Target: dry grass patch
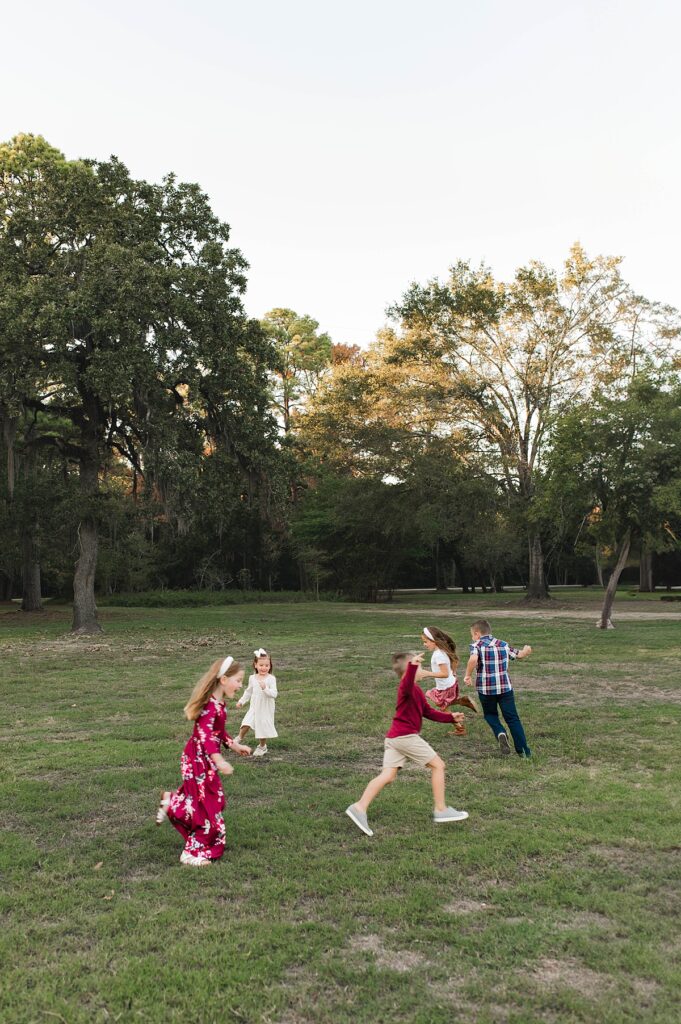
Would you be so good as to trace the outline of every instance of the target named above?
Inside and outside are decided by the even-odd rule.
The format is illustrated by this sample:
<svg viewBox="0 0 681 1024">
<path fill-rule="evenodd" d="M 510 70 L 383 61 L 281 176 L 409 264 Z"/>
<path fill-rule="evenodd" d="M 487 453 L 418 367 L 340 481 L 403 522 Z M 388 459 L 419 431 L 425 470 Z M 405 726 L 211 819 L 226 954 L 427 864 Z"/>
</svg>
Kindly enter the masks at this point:
<svg viewBox="0 0 681 1024">
<path fill-rule="evenodd" d="M 395 971 L 401 973 L 405 973 L 428 965 L 428 960 L 421 954 L 413 950 L 391 950 L 386 947 L 381 936 L 374 934 L 362 936 L 356 936 L 351 939 L 350 946 L 353 952 L 368 953 L 372 955 L 377 966 L 381 968 Z"/>
<path fill-rule="evenodd" d="M 590 999 L 595 999 L 611 989 L 614 981 L 607 975 L 595 971 L 573 958 L 558 959 L 547 957 L 538 960 L 529 975 L 545 989 L 566 988 L 571 989 Z"/>
</svg>

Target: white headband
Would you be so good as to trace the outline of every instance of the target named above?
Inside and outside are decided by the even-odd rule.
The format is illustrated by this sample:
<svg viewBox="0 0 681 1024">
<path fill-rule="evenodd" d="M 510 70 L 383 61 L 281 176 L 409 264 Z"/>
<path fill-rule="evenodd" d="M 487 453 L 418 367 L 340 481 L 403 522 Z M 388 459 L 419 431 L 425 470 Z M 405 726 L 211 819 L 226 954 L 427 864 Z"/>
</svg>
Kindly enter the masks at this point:
<svg viewBox="0 0 681 1024">
<path fill-rule="evenodd" d="M 425 635 L 430 641 L 435 642 L 434 638 L 428 627 L 423 628 L 423 635 Z"/>
<path fill-rule="evenodd" d="M 234 660 L 232 656 L 227 656 L 221 664 L 217 674 L 219 680 L 227 671 L 232 664 Z"/>
<path fill-rule="evenodd" d="M 265 657 L 269 657 L 267 651 L 264 649 L 260 648 L 256 650 L 255 649 L 254 654 L 256 658 Z"/>
</svg>

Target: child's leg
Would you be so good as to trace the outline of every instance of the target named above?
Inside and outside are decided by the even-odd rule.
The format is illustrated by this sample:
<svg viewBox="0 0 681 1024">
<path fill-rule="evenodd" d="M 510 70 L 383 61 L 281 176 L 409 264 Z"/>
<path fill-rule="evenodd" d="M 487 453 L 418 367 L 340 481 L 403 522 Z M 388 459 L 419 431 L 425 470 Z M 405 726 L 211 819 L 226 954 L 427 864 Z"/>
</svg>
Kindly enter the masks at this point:
<svg viewBox="0 0 681 1024">
<path fill-rule="evenodd" d="M 445 763 L 438 755 L 426 765 L 430 768 L 432 775 L 432 786 L 435 810 L 440 812 L 446 810 L 445 793 Z"/>
<path fill-rule="evenodd" d="M 261 738 L 258 740 L 259 746 L 264 747 L 268 744 L 266 738 Z"/>
<path fill-rule="evenodd" d="M 496 739 L 500 734 L 505 732 L 504 728 L 499 718 L 497 705 L 500 698 L 496 695 L 485 695 L 480 693 L 479 697 L 482 707 L 485 720 L 493 732 Z"/>
<path fill-rule="evenodd" d="M 373 800 L 382 790 L 387 785 L 393 782 L 397 776 L 398 768 L 384 768 L 380 774 L 369 782 L 360 800 L 356 802 L 355 806 L 365 814 L 370 804 Z"/>
<path fill-rule="evenodd" d="M 526 754 L 530 757 L 531 752 L 528 746 L 522 723 L 516 709 L 513 690 L 499 696 L 498 701 L 499 707 L 508 726 L 512 736 L 516 752 L 520 755 Z"/>
<path fill-rule="evenodd" d="M 241 725 L 238 736 L 238 741 L 241 742 L 249 731 L 250 727 L 247 725 Z"/>
</svg>

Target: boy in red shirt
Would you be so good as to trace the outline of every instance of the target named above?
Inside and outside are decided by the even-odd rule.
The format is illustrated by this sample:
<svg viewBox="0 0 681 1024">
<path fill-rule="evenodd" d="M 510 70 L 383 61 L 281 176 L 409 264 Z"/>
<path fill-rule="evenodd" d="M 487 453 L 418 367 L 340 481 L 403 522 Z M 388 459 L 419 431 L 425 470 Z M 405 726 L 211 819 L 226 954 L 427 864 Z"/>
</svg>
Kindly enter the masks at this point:
<svg viewBox="0 0 681 1024">
<path fill-rule="evenodd" d="M 393 655 L 393 667 L 399 676 L 404 671 L 397 692 L 396 712 L 384 743 L 385 752 L 382 772 L 368 784 L 360 800 L 346 808 L 346 813 L 357 826 L 369 837 L 374 833 L 369 827 L 367 817 L 368 806 L 384 787 L 395 780 L 398 771 L 408 761 L 430 768 L 432 775 L 432 785 L 434 800 L 433 820 L 437 823 L 464 820 L 469 814 L 447 806 L 445 802 L 445 763 L 434 750 L 420 735 L 423 717 L 448 724 L 460 722 L 465 716 L 460 712 L 438 712 L 428 704 L 423 690 L 415 683 L 424 654 L 412 655 Z"/>
</svg>

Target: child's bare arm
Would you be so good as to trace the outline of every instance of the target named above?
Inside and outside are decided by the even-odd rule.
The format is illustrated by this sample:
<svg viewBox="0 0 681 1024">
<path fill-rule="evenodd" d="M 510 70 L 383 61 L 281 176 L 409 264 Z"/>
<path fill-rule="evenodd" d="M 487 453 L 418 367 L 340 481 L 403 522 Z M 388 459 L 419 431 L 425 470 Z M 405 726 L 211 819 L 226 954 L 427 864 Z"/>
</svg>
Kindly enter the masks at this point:
<svg viewBox="0 0 681 1024">
<path fill-rule="evenodd" d="M 469 657 L 466 668 L 464 679 L 464 683 L 467 685 L 472 685 L 472 675 L 477 669 L 478 656 L 476 652 Z"/>
<path fill-rule="evenodd" d="M 220 753 L 215 753 L 210 755 L 211 759 L 217 768 L 222 774 L 231 775 L 234 770 L 232 765 L 228 762 L 225 759 Z"/>
</svg>

